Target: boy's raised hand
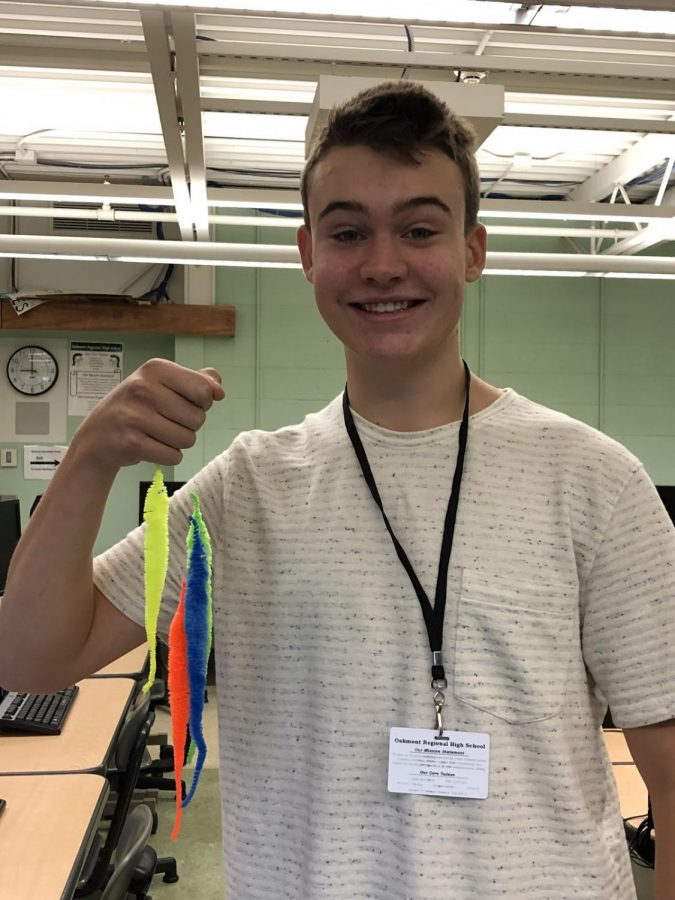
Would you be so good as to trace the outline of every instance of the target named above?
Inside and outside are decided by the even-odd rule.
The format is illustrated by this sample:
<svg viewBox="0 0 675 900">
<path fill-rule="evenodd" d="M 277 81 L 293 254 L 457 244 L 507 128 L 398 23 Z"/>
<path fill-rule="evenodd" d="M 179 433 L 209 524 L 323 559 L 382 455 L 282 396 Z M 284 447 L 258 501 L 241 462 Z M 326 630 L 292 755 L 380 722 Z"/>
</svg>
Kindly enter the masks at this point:
<svg viewBox="0 0 675 900">
<path fill-rule="evenodd" d="M 86 463 L 111 472 L 144 461 L 169 466 L 177 464 L 183 459 L 181 451 L 194 445 L 197 431 L 204 425 L 207 412 L 214 402 L 225 397 L 219 373 L 211 368 L 195 371 L 163 359 L 151 359 L 123 381 L 97 404 L 78 429 L 71 443 L 71 449 Z"/>
</svg>

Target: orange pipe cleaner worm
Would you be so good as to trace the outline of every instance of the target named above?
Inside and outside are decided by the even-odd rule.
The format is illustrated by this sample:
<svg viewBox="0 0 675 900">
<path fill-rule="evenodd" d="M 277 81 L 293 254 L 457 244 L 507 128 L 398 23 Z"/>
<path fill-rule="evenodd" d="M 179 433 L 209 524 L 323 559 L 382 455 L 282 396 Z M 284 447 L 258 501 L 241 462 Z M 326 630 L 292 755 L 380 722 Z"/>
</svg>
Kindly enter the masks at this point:
<svg viewBox="0 0 675 900">
<path fill-rule="evenodd" d="M 168 676 L 169 700 L 171 712 L 176 792 L 176 811 L 172 840 L 177 840 L 180 830 L 182 815 L 182 798 L 181 783 L 189 714 L 189 693 L 187 643 L 184 618 L 185 608 L 186 580 L 182 580 L 179 603 L 171 624 L 169 634 L 169 657 Z"/>
</svg>

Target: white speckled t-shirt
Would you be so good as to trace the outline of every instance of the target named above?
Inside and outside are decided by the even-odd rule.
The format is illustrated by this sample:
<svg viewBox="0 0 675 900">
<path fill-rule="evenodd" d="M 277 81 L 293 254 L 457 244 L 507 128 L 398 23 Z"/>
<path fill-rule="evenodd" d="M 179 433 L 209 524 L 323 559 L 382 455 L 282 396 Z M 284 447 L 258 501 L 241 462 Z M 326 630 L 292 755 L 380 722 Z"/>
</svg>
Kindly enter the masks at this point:
<svg viewBox="0 0 675 900">
<path fill-rule="evenodd" d="M 635 895 L 615 789 L 600 726 L 608 700 L 617 726 L 633 727 L 675 717 L 675 532 L 639 461 L 604 434 L 507 391 L 492 406 L 470 418 L 468 447 L 448 582 L 444 655 L 449 684 L 444 717 L 446 728 L 491 734 L 489 798 L 474 800 L 392 794 L 387 791 L 388 738 L 391 726 L 433 728 L 428 640 L 418 599 L 396 554 L 345 431 L 340 398 L 301 424 L 272 433 L 246 432 L 172 498 L 171 563 L 159 629 L 166 635 L 182 579 L 190 489 L 197 491 L 213 541 L 215 650 L 218 690 L 224 859 L 228 900 L 492 900 L 634 900 Z M 354 416 L 390 521 L 430 598 L 434 595 L 443 524 L 457 452 L 458 423 L 415 434 L 388 431 Z M 142 529 L 95 560 L 96 583 L 106 596 L 136 622 L 143 623 Z"/>
</svg>

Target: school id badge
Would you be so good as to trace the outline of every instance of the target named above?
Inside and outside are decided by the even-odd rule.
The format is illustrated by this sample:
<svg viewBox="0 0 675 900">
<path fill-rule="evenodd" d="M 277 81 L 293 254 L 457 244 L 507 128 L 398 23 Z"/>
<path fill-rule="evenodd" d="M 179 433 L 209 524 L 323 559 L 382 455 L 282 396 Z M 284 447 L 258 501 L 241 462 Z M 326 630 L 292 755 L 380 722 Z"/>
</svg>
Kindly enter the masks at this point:
<svg viewBox="0 0 675 900">
<path fill-rule="evenodd" d="M 442 737 L 437 730 L 394 727 L 390 729 L 388 787 L 389 792 L 398 793 L 478 799 L 486 799 L 488 795 L 490 748 L 489 734 L 451 731 L 442 730 Z"/>
</svg>

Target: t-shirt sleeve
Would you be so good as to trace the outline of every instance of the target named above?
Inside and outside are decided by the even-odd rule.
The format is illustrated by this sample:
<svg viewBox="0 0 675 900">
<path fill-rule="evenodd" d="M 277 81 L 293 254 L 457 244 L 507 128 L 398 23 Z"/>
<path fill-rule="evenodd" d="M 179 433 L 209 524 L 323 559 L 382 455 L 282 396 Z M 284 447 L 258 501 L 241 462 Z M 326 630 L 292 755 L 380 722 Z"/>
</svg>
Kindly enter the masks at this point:
<svg viewBox="0 0 675 900">
<path fill-rule="evenodd" d="M 178 603 L 181 583 L 185 575 L 187 550 L 186 543 L 190 517 L 193 509 L 192 492 L 198 496 L 203 517 L 210 534 L 216 560 L 218 542 L 222 540 L 225 474 L 227 454 L 221 454 L 171 497 L 169 509 L 169 562 L 158 622 L 158 636 L 167 643 L 169 627 Z M 145 622 L 144 557 L 144 542 L 145 526 L 141 525 L 112 547 L 94 559 L 94 582 L 101 592 L 126 616 L 143 627 Z"/>
<path fill-rule="evenodd" d="M 675 717 L 675 530 L 653 484 L 641 466 L 634 473 L 622 491 L 603 535 L 588 578 L 582 589 L 582 635 L 584 659 L 591 675 L 608 702 L 615 725 L 625 728 L 651 724 Z"/>
</svg>

